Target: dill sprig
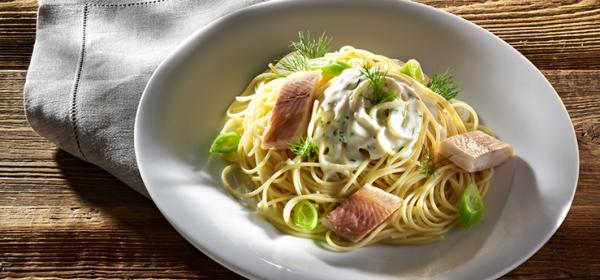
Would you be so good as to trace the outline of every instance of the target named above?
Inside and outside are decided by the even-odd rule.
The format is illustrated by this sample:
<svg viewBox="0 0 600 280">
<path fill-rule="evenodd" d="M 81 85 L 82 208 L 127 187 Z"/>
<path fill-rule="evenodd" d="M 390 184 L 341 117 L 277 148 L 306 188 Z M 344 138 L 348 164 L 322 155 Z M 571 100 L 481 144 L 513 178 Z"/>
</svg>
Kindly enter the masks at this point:
<svg viewBox="0 0 600 280">
<path fill-rule="evenodd" d="M 461 91 L 460 88 L 460 83 L 456 82 L 451 74 L 447 70 L 445 73 L 439 74 L 434 74 L 431 79 L 431 81 L 428 86 L 430 89 L 443 97 L 447 100 L 450 100 L 457 97 Z"/>
<path fill-rule="evenodd" d="M 290 149 L 295 155 L 300 157 L 305 161 L 309 161 L 316 154 L 317 148 L 316 144 L 312 142 L 310 138 L 300 138 L 298 141 L 289 145 Z"/>
<path fill-rule="evenodd" d="M 306 35 L 303 31 L 298 33 L 298 40 L 294 42 L 291 42 L 290 47 L 295 51 L 307 58 L 316 58 L 324 56 L 329 50 L 329 46 L 331 42 L 331 38 L 324 33 L 316 40 L 311 40 L 310 32 L 306 31 Z"/>
<path fill-rule="evenodd" d="M 421 173 L 427 177 L 429 177 L 435 174 L 435 165 L 433 161 L 433 159 L 431 155 L 428 151 L 425 151 L 425 155 L 424 159 L 419 162 L 419 166 L 421 170 Z"/>
<path fill-rule="evenodd" d="M 369 86 L 372 92 L 371 96 L 362 96 L 374 105 L 394 100 L 397 96 L 396 93 L 385 90 L 386 80 L 387 71 L 382 71 L 378 68 L 371 70 L 367 65 L 363 65 L 361 72 L 370 82 Z"/>
<path fill-rule="evenodd" d="M 291 73 L 296 72 L 303 71 L 307 71 L 309 70 L 308 63 L 308 59 L 304 56 L 296 52 L 293 53 L 283 58 L 277 63 L 277 67 L 283 70 Z"/>
<path fill-rule="evenodd" d="M 323 33 L 317 40 L 312 40 L 310 36 L 310 32 L 299 32 L 297 41 L 289 43 L 293 52 L 279 60 L 275 65 L 276 69 L 284 70 L 280 74 L 285 76 L 291 73 L 309 70 L 308 61 L 311 59 L 324 56 L 329 50 L 329 46 L 332 39 Z"/>
</svg>

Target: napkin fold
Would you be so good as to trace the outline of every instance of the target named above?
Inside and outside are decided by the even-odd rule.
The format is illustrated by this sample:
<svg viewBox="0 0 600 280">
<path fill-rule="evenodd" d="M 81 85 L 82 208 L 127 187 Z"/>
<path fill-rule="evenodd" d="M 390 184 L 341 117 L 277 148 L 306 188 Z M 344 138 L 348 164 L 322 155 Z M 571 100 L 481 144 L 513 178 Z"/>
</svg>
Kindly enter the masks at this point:
<svg viewBox="0 0 600 280">
<path fill-rule="evenodd" d="M 258 0 L 232 0 L 228 1 L 210 0 L 139 0 L 135 1 L 69 0 L 39 0 L 36 40 L 24 88 L 24 102 L 27 119 L 36 132 L 77 157 L 103 168 L 143 195 L 148 195 L 137 169 L 133 141 L 134 120 L 139 100 L 145 86 L 156 67 L 181 41 L 210 22 L 233 11 L 262 1 Z"/>
</svg>

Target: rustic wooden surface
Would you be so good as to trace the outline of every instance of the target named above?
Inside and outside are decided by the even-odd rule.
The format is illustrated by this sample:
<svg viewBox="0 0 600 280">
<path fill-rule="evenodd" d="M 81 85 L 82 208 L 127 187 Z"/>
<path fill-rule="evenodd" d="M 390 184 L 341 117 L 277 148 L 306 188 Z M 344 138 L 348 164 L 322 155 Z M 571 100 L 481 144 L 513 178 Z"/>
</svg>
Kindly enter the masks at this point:
<svg viewBox="0 0 600 280">
<path fill-rule="evenodd" d="M 22 90 L 35 36 L 36 0 L 0 0 L 0 278 L 157 278 L 218 278 L 235 279 L 240 278 L 197 251 L 175 232 L 152 204 L 97 167 L 87 164 L 60 150 L 33 132 L 27 124 L 22 107 Z M 513 1 L 468 1 L 426 0 L 425 3 L 444 9 L 477 23 L 501 37 L 529 58 L 547 77 L 560 95 L 570 114 L 577 133 L 581 160 L 579 183 L 576 196 L 567 218 L 553 238 L 533 257 L 505 277 L 509 279 L 600 279 L 600 0 Z"/>
</svg>

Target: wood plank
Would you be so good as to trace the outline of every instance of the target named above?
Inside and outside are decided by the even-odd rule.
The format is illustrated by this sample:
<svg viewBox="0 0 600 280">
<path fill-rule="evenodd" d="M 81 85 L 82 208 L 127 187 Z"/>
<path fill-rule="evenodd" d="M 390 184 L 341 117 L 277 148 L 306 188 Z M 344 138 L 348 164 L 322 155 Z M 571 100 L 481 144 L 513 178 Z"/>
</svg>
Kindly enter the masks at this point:
<svg viewBox="0 0 600 280">
<path fill-rule="evenodd" d="M 540 69 L 599 69 L 597 59 L 600 55 L 600 1 L 525 1 L 515 0 L 513 1 L 489 1 L 457 6 L 448 6 L 445 10 L 460 16 L 485 28 L 506 41 L 522 53 Z"/>
<path fill-rule="evenodd" d="M 579 147 L 580 161 L 580 173 L 578 186 L 574 201 L 574 205 L 600 205 L 600 190 L 598 183 L 600 180 L 600 71 L 554 71 L 548 70 L 542 72 L 548 79 L 559 94 L 569 113 L 572 121 L 574 125 Z"/>
<path fill-rule="evenodd" d="M 540 69 L 600 69 L 598 61 L 600 54 L 600 1 L 592 0 L 577 1 L 573 0 L 533 1 L 508 0 L 502 1 L 483 1 L 478 3 L 473 1 L 425 0 L 422 2 L 448 11 L 476 23 L 502 38 L 522 53 Z M 37 7 L 35 1 L 9 1 L 0 5 L 0 69 L 27 69 L 35 37 L 35 20 Z"/>
<path fill-rule="evenodd" d="M 0 69 L 18 69 L 25 70 L 28 66 L 35 39 L 37 2 L 36 0 L 15 0 L 0 2 Z"/>
<path fill-rule="evenodd" d="M 37 230 L 33 233 L 29 231 L 3 231 L 0 238 L 0 278 L 9 277 L 22 278 L 40 277 L 88 279 L 102 278 L 119 279 L 148 278 L 181 279 L 203 279 L 210 278 L 237 279 L 241 278 L 203 255 L 171 230 L 158 228 L 145 230 L 123 227 L 122 231 L 82 230 Z"/>
</svg>

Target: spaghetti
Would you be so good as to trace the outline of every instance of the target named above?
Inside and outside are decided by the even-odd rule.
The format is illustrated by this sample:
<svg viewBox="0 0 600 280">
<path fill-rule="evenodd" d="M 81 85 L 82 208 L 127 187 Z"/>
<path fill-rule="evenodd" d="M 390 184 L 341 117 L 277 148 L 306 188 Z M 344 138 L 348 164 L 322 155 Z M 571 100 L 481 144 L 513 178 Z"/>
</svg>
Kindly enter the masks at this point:
<svg viewBox="0 0 600 280">
<path fill-rule="evenodd" d="M 229 163 L 222 172 L 223 185 L 231 194 L 255 209 L 280 230 L 291 235 L 323 241 L 323 245 L 334 251 L 347 251 L 379 242 L 394 244 L 421 244 L 438 240 L 459 222 L 459 200 L 466 186 L 474 182 L 481 195 L 485 195 L 493 169 L 470 173 L 459 168 L 446 158 L 439 156 L 440 143 L 447 137 L 473 130 L 492 131 L 480 125 L 476 111 L 463 101 L 447 100 L 412 75 L 407 75 L 397 60 L 346 45 L 338 51 L 324 54 L 324 58 L 350 66 L 338 75 L 321 75 L 316 90 L 318 95 L 313 104 L 307 129 L 303 137 L 314 142 L 315 156 L 309 160 L 284 149 L 264 149 L 262 145 L 263 137 L 268 128 L 279 90 L 286 79 L 286 73 L 276 65 L 270 65 L 269 70 L 255 77 L 246 89 L 227 110 L 227 120 L 221 133 L 235 132 L 240 135 L 238 149 L 223 156 Z M 306 229 L 295 224 L 292 217 L 296 206 L 303 201 L 310 201 L 316 209 L 319 218 L 324 217 L 364 184 L 370 184 L 402 199 L 401 207 L 359 242 L 350 242 L 339 236 L 319 222 L 314 229 Z M 373 104 L 364 94 L 369 91 L 369 81 L 365 76 L 365 70 L 374 69 L 385 74 L 386 82 L 396 89 L 397 94 L 379 104 Z M 352 122 L 358 123 L 365 132 L 387 130 L 385 135 L 353 135 Z M 345 115 L 348 123 L 334 122 Z M 363 120 L 357 111 L 364 111 Z"/>
</svg>

